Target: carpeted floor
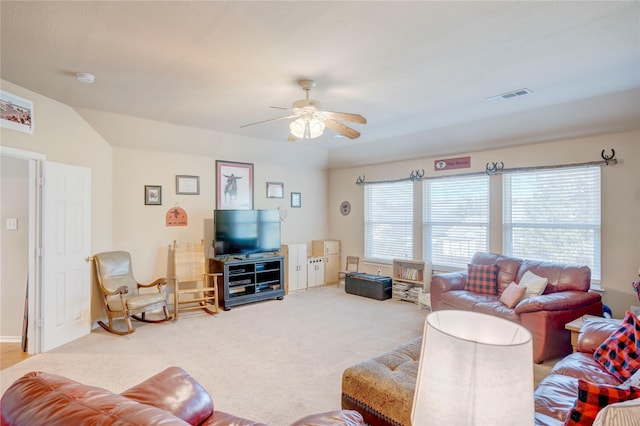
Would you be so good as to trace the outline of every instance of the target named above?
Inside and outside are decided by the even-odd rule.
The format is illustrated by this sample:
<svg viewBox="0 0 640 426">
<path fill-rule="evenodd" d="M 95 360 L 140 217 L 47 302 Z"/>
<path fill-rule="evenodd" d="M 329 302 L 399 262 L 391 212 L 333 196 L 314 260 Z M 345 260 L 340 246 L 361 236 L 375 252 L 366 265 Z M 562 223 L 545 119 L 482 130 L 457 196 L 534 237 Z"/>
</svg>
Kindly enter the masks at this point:
<svg viewBox="0 0 640 426">
<path fill-rule="evenodd" d="M 113 335 L 98 327 L 89 335 L 47 353 L 33 356 L 1 372 L 0 381 L 2 394 L 13 381 L 30 371 L 40 370 L 65 376 L 80 382 L 120 392 L 170 366 L 180 366 L 193 376 L 212 396 L 216 409 L 275 426 L 288 424 L 306 415 L 340 408 L 341 376 L 346 368 L 377 355 L 422 334 L 427 311 L 407 302 L 390 300 L 382 301 L 346 294 L 343 287 L 326 286 L 289 294 L 281 301 L 267 301 L 242 306 L 211 316 L 195 311 L 182 312 L 178 321 L 155 324 L 135 322 L 136 332 L 126 336 Z M 553 362 L 533 366 L 536 385 L 549 371 Z"/>
<path fill-rule="evenodd" d="M 340 408 L 341 373 L 348 367 L 392 348 L 422 334 L 424 319 L 428 311 L 406 302 L 390 300 L 380 301 L 346 294 L 343 287 L 326 286 L 289 294 L 281 301 L 268 301 L 242 306 L 211 316 L 195 311 L 181 313 L 178 321 L 159 324 L 134 323 L 137 332 L 127 336 L 116 336 L 98 328 L 89 335 L 47 353 L 34 356 L 1 372 L 0 384 L 2 392 L 15 380 L 29 371 L 40 370 L 62 375 L 81 382 L 120 392 L 169 366 L 180 366 L 198 380 L 211 395 L 217 409 L 276 426 L 288 424 L 305 415 Z"/>
</svg>

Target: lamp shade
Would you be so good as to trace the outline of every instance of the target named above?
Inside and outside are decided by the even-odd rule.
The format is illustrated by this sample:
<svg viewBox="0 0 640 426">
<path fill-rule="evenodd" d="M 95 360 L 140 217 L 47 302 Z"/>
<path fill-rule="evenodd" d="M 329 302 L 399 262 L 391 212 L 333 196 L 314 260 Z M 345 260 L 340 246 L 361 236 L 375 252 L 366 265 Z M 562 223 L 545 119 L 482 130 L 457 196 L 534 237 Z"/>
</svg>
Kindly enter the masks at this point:
<svg viewBox="0 0 640 426">
<path fill-rule="evenodd" d="M 445 425 L 534 425 L 534 420 L 532 336 L 530 332 L 519 324 L 493 316 L 474 312 L 446 310 L 430 313 L 426 319 L 417 381 L 412 411 L 412 422 L 414 426 Z"/>
</svg>

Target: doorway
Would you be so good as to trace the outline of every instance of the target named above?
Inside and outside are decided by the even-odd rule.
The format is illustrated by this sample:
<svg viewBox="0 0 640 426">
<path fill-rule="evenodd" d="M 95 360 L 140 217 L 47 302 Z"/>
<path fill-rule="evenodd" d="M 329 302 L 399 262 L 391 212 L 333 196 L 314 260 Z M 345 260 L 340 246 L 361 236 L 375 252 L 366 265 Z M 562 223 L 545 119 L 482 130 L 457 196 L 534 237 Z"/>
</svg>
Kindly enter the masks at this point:
<svg viewBox="0 0 640 426">
<path fill-rule="evenodd" d="M 24 324 L 18 332 L 15 326 L 10 332 L 3 331 L 3 336 L 26 338 L 26 347 L 29 354 L 41 353 L 88 334 L 91 330 L 91 293 L 90 264 L 85 260 L 90 252 L 90 235 L 91 171 L 87 168 L 51 162 L 47 162 L 45 155 L 0 146 L 3 167 L 0 171 L 2 175 L 3 202 L 5 185 L 11 184 L 8 174 L 13 166 L 22 172 L 17 173 L 15 185 L 26 194 L 24 200 L 11 211 L 2 204 L 3 227 L 2 250 L 2 297 L 0 301 L 3 318 L 5 314 L 12 319 L 17 316 Z M 21 243 L 8 245 L 10 233 L 22 230 Z M 12 275 L 5 275 L 5 270 L 12 271 Z M 22 313 L 16 308 L 22 306 Z"/>
<path fill-rule="evenodd" d="M 30 354 L 41 353 L 41 337 L 33 325 L 40 312 L 41 269 L 41 257 L 34 254 L 41 246 L 41 224 L 42 196 L 41 189 L 37 182 L 41 179 L 43 163 L 47 157 L 41 154 L 0 146 L 1 161 L 2 189 L 1 225 L 2 229 L 2 276 L 0 306 L 2 313 L 2 329 L 3 343 L 21 343 Z M 28 302 L 26 308 L 29 325 L 25 324 L 25 298 Z"/>
</svg>

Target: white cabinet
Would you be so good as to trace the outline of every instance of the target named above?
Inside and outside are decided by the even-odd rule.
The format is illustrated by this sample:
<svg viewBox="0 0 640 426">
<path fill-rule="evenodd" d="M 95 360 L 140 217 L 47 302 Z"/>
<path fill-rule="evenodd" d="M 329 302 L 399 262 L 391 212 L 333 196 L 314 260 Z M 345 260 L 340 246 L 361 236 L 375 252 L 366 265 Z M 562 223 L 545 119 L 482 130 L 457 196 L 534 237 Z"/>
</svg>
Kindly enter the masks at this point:
<svg viewBox="0 0 640 426">
<path fill-rule="evenodd" d="M 281 246 L 280 255 L 284 256 L 284 260 L 285 264 L 284 269 L 285 288 L 286 292 L 307 289 L 307 248 L 306 244 L 285 244 Z"/>
<path fill-rule="evenodd" d="M 308 287 L 320 286 L 325 284 L 324 273 L 324 257 L 310 257 L 307 261 L 307 279 Z"/>
<path fill-rule="evenodd" d="M 312 243 L 312 256 L 322 256 L 324 259 L 324 277 L 326 284 L 335 284 L 339 282 L 340 260 L 340 240 L 314 240 Z"/>
</svg>

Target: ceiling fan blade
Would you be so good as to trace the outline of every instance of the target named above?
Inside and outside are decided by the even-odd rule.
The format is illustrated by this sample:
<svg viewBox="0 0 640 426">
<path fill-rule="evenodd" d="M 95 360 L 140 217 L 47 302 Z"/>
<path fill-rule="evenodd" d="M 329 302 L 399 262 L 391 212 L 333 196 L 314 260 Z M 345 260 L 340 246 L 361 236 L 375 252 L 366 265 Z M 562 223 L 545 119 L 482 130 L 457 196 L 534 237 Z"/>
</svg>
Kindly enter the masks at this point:
<svg viewBox="0 0 640 426">
<path fill-rule="evenodd" d="M 270 108 L 284 110 L 289 110 L 289 108 L 283 107 L 274 106 L 270 106 Z"/>
<path fill-rule="evenodd" d="M 298 138 L 292 134 L 290 133 L 288 137 L 288 141 L 290 141 L 290 142 L 299 140 L 299 138 Z"/>
<path fill-rule="evenodd" d="M 252 123 L 240 126 L 241 128 L 269 122 L 293 118 L 298 116 L 294 115 L 290 115 L 288 116 L 270 119 Z"/>
<path fill-rule="evenodd" d="M 331 119 L 324 120 L 326 126 L 340 134 L 351 139 L 359 138 L 360 132 L 357 131 L 342 124 Z"/>
<path fill-rule="evenodd" d="M 336 120 L 347 121 L 364 124 L 368 123 L 367 122 L 366 118 L 358 114 L 346 113 L 339 112 L 323 111 L 323 113 L 327 118 Z"/>
</svg>

